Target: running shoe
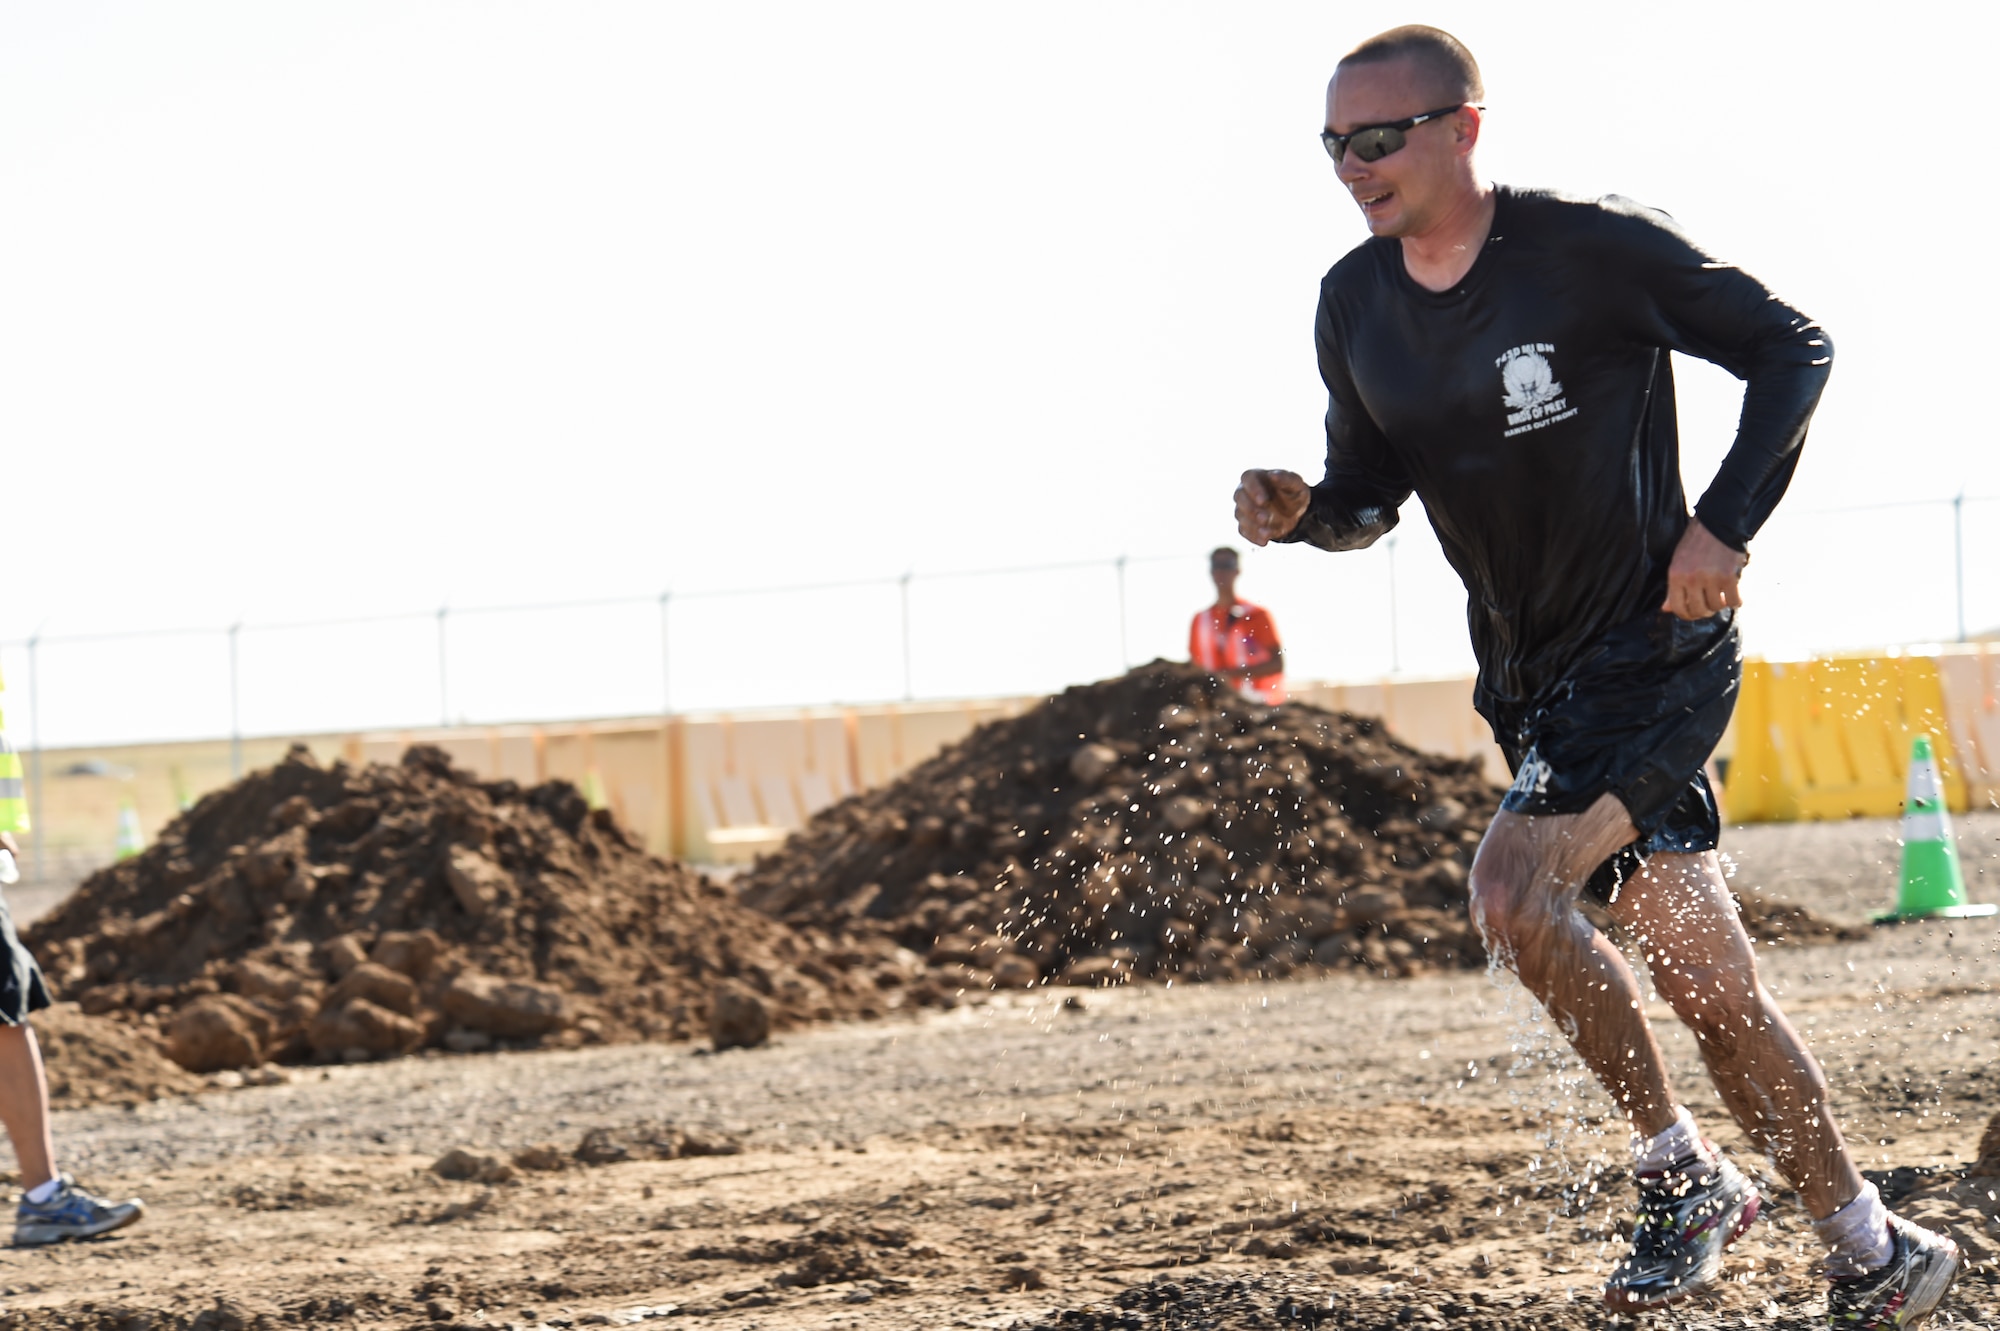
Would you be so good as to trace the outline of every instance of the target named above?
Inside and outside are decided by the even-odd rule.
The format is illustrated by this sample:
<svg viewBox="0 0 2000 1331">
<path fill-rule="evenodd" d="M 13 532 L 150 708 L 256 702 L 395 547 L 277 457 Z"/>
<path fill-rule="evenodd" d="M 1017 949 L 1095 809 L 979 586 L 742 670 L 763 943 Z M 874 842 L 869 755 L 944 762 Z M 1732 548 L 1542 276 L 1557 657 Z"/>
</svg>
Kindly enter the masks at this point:
<svg viewBox="0 0 2000 1331">
<path fill-rule="evenodd" d="M 1893 1251 L 1885 1266 L 1858 1277 L 1833 1281 L 1829 1295 L 1828 1326 L 1839 1331 L 1874 1331 L 1878 1328 L 1912 1329 L 1927 1319 L 1939 1306 L 1962 1266 L 1961 1251 L 1949 1237 L 1936 1234 L 1893 1215 L 1889 1218 Z"/>
<path fill-rule="evenodd" d="M 44 1202 L 34 1203 L 23 1198 L 18 1208 L 14 1244 L 18 1247 L 45 1245 L 69 1239 L 97 1236 L 136 1223 L 144 1214 L 144 1204 L 136 1199 L 121 1203 L 110 1203 L 79 1188 L 68 1174 L 64 1174 L 55 1193 Z"/>
<path fill-rule="evenodd" d="M 1717 1153 L 1712 1164 L 1694 1156 L 1665 1172 L 1637 1174 L 1641 1202 L 1632 1238 L 1633 1248 L 1609 1277 L 1604 1293 L 1605 1305 L 1615 1310 L 1655 1307 L 1676 1301 L 1713 1283 L 1720 1275 L 1723 1250 L 1741 1236 L 1757 1218 L 1762 1198 L 1750 1180 Z"/>
</svg>

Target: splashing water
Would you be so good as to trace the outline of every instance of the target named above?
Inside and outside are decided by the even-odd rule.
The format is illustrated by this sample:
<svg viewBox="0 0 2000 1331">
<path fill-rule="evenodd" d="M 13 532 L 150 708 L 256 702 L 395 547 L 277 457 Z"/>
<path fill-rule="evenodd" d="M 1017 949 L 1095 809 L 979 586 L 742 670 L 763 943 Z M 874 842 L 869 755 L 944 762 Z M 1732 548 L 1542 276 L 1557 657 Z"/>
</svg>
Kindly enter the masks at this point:
<svg viewBox="0 0 2000 1331">
<path fill-rule="evenodd" d="M 1601 1243 L 1615 1237 L 1616 1194 L 1600 1185 L 1604 1175 L 1622 1172 L 1623 1134 L 1614 1141 L 1608 1126 L 1623 1127 L 1593 1075 L 1560 1034 L 1545 1007 L 1519 981 L 1504 947 L 1489 955 L 1487 978 L 1501 996 L 1499 1014 L 1507 1024 L 1509 1048 L 1514 1057 L 1505 1070 L 1508 1101 L 1529 1123 L 1539 1151 L 1527 1164 L 1527 1198 L 1555 1203 L 1545 1216 L 1544 1232 L 1553 1235 L 1560 1221 L 1575 1222 L 1578 1240 Z M 1601 1203 L 1606 1210 L 1594 1224 L 1591 1213 Z"/>
</svg>

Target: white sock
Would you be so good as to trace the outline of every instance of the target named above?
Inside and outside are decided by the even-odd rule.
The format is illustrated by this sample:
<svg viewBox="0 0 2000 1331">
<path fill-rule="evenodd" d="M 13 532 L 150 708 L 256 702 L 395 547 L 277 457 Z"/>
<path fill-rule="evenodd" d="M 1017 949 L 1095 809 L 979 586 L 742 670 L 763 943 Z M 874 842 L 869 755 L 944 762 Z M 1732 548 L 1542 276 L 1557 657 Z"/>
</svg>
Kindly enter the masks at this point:
<svg viewBox="0 0 2000 1331">
<path fill-rule="evenodd" d="M 1643 1174 L 1664 1173 L 1674 1166 L 1693 1157 L 1707 1162 L 1709 1158 L 1693 1119 L 1685 1107 L 1676 1106 L 1674 1123 L 1651 1139 L 1640 1139 L 1635 1132 L 1633 1139 L 1635 1172 Z"/>
<path fill-rule="evenodd" d="M 1884 1265 L 1893 1253 L 1893 1242 L 1889 1227 L 1889 1214 L 1880 1199 L 1876 1185 L 1868 1181 L 1854 1200 L 1825 1218 L 1814 1221 L 1814 1227 L 1821 1241 L 1829 1250 L 1822 1266 L 1827 1279 L 1846 1279 L 1863 1275 Z"/>
<path fill-rule="evenodd" d="M 26 1200 L 33 1204 L 40 1204 L 48 1201 L 61 1187 L 61 1176 L 56 1176 L 29 1190 L 24 1195 Z"/>
</svg>

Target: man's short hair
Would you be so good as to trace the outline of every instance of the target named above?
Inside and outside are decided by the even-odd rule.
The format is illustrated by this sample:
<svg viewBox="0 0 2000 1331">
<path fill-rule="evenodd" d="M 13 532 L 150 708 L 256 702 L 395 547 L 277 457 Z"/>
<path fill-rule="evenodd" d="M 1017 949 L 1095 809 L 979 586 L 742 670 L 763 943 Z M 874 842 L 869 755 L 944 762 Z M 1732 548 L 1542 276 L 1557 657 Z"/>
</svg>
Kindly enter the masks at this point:
<svg viewBox="0 0 2000 1331">
<path fill-rule="evenodd" d="M 1226 561 L 1231 566 L 1240 567 L 1239 552 L 1233 547 L 1224 546 L 1213 549 L 1210 558 L 1211 568 Z"/>
<path fill-rule="evenodd" d="M 1404 25 L 1371 37 L 1341 58 L 1336 69 L 1358 64 L 1376 64 L 1409 59 L 1435 88 L 1441 104 L 1450 101 L 1480 103 L 1486 97 L 1479 68 L 1469 49 L 1451 34 L 1427 25 Z"/>
</svg>

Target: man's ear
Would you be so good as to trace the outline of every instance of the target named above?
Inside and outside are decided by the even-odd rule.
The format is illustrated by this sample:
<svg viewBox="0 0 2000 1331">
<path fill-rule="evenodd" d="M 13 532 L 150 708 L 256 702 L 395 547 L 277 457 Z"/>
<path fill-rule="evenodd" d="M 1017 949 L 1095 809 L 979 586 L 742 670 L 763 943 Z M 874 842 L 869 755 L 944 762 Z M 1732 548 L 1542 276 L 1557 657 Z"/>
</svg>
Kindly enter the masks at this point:
<svg viewBox="0 0 2000 1331">
<path fill-rule="evenodd" d="M 1477 145 L 1483 126 L 1483 112 L 1475 106 L 1468 104 L 1460 109 L 1453 117 L 1454 135 L 1454 145 L 1461 154 L 1469 154 Z"/>
</svg>

